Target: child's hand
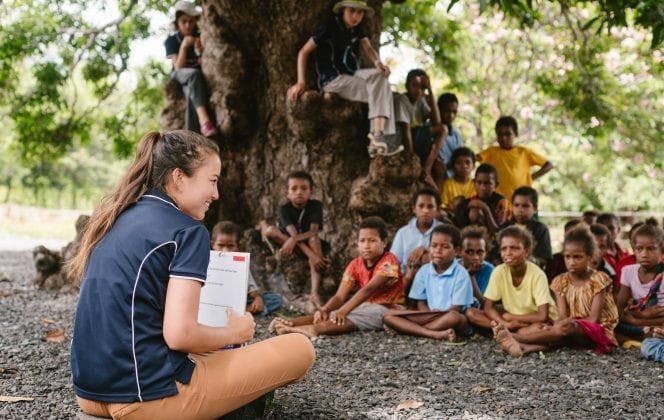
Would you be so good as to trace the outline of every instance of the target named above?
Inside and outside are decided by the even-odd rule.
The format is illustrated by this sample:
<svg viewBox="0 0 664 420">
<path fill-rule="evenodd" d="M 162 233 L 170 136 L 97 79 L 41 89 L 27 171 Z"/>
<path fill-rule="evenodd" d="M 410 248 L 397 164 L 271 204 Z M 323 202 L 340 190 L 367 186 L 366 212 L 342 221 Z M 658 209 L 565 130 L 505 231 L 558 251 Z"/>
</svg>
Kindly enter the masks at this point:
<svg viewBox="0 0 664 420">
<path fill-rule="evenodd" d="M 643 319 L 644 318 L 655 318 L 664 317 L 664 307 L 657 305 L 648 308 L 640 312 L 640 314 L 636 313 L 634 314 L 635 316 Z"/>
<path fill-rule="evenodd" d="M 290 238 L 284 242 L 279 252 L 281 257 L 286 258 L 290 257 L 293 253 L 295 247 L 297 243 L 293 238 Z"/>
<path fill-rule="evenodd" d="M 502 314 L 502 318 L 508 322 L 513 321 L 516 319 L 510 313 L 506 312 Z"/>
<path fill-rule="evenodd" d="M 407 263 L 408 267 L 414 266 L 418 266 L 418 268 L 421 264 L 423 255 L 428 252 L 426 248 L 422 246 L 419 246 L 412 251 L 408 258 Z"/>
<path fill-rule="evenodd" d="M 326 269 L 329 265 L 329 261 L 327 258 L 323 258 L 317 255 L 315 255 L 309 259 L 310 266 L 314 268 L 316 271 L 320 271 Z"/>
<path fill-rule="evenodd" d="M 327 321 L 329 316 L 328 312 L 325 310 L 322 309 L 318 310 L 314 313 L 313 322 L 315 324 L 321 322 Z"/>
<path fill-rule="evenodd" d="M 264 302 L 261 296 L 257 295 L 254 299 L 251 304 L 247 306 L 247 312 L 249 312 L 253 314 L 262 313 L 264 309 Z"/>
<path fill-rule="evenodd" d="M 290 87 L 287 92 L 287 98 L 292 102 L 296 102 L 299 97 L 305 89 L 305 84 L 303 83 L 296 83 Z"/>
<path fill-rule="evenodd" d="M 662 327 L 657 327 L 653 328 L 652 332 L 654 338 L 659 338 L 664 339 L 664 326 Z"/>
<path fill-rule="evenodd" d="M 240 344 L 248 342 L 254 337 L 256 324 L 254 321 L 253 317 L 250 313 L 246 313 L 243 315 L 238 315 L 233 309 L 227 309 L 228 322 L 225 328 L 230 332 L 232 344 Z"/>
<path fill-rule="evenodd" d="M 346 318 L 346 314 L 342 312 L 339 310 L 331 317 L 330 321 L 335 324 L 339 326 L 343 326 L 345 324 Z"/>
</svg>

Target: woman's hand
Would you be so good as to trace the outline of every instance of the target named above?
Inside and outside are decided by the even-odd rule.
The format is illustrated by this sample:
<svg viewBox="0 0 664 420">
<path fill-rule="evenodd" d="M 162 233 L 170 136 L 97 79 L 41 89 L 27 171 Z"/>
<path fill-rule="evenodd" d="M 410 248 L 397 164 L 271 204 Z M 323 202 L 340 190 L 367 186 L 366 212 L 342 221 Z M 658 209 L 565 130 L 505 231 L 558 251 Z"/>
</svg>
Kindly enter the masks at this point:
<svg viewBox="0 0 664 420">
<path fill-rule="evenodd" d="M 254 321 L 253 317 L 250 313 L 246 313 L 243 315 L 238 315 L 233 309 L 227 309 L 228 322 L 226 327 L 231 335 L 233 344 L 242 344 L 248 342 L 254 337 L 256 324 Z"/>
<path fill-rule="evenodd" d="M 288 89 L 287 94 L 288 99 L 292 102 L 296 102 L 301 94 L 304 92 L 305 88 L 305 83 L 303 82 L 298 82 L 293 85 Z"/>
</svg>

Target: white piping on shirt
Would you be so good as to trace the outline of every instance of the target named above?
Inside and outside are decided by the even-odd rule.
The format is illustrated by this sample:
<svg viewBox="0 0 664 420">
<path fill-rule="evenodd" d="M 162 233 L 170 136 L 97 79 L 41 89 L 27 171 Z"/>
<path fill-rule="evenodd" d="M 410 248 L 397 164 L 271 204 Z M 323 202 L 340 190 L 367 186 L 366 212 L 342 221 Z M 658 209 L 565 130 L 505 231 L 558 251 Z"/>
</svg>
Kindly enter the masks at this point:
<svg viewBox="0 0 664 420">
<path fill-rule="evenodd" d="M 131 320 L 132 342 L 132 352 L 134 361 L 136 381 L 138 395 L 139 401 L 143 401 L 141 394 L 141 390 L 139 380 L 138 368 L 135 347 L 135 331 L 134 320 L 135 298 L 138 283 L 142 269 L 143 265 L 149 256 L 158 249 L 164 245 L 173 244 L 175 245 L 175 252 L 177 252 L 178 244 L 174 241 L 168 241 L 159 245 L 158 245 L 148 252 L 144 258 L 139 266 L 132 294 L 131 311 Z M 157 197 L 151 196 L 160 200 L 167 201 Z"/>
<path fill-rule="evenodd" d="M 171 202 L 160 197 L 148 194 L 147 194 L 142 197 L 145 197 L 152 198 L 160 200 L 170 205 L 179 210 L 180 210 L 176 205 Z"/>
</svg>

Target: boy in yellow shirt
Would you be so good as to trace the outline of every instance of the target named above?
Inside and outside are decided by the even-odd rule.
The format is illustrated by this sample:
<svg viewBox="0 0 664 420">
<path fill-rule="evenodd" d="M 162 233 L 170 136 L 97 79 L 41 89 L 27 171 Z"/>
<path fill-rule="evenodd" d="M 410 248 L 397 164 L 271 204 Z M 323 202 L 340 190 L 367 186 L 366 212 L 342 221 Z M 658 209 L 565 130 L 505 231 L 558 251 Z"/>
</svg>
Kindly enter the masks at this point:
<svg viewBox="0 0 664 420">
<path fill-rule="evenodd" d="M 495 130 L 499 146 L 492 146 L 479 153 L 479 160 L 483 163 L 490 163 L 496 168 L 500 182 L 495 190 L 509 199 L 517 188 L 523 186 L 532 186 L 532 182 L 550 171 L 553 167 L 552 163 L 543 156 L 538 154 L 526 147 L 513 144 L 518 133 L 518 125 L 516 119 L 510 116 L 503 116 L 498 119 L 495 126 Z M 531 171 L 532 166 L 540 166 L 540 169 L 533 173 Z"/>
</svg>

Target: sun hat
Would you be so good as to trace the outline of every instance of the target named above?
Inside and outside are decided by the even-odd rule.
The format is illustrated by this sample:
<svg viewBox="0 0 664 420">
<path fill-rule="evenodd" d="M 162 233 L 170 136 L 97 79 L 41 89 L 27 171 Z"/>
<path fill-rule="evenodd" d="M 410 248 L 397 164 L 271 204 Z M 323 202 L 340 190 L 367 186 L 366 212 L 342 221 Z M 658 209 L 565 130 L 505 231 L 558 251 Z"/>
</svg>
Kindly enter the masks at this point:
<svg viewBox="0 0 664 420">
<path fill-rule="evenodd" d="M 374 10 L 368 6 L 366 1 L 356 0 L 343 0 L 336 3 L 333 7 L 333 13 L 338 13 L 340 8 L 349 7 L 364 10 L 368 17 L 372 17 L 374 13 Z"/>
<path fill-rule="evenodd" d="M 197 17 L 201 15 L 201 12 L 196 6 L 193 2 L 183 0 L 178 2 L 175 6 L 175 13 L 181 12 L 190 16 Z"/>
</svg>

